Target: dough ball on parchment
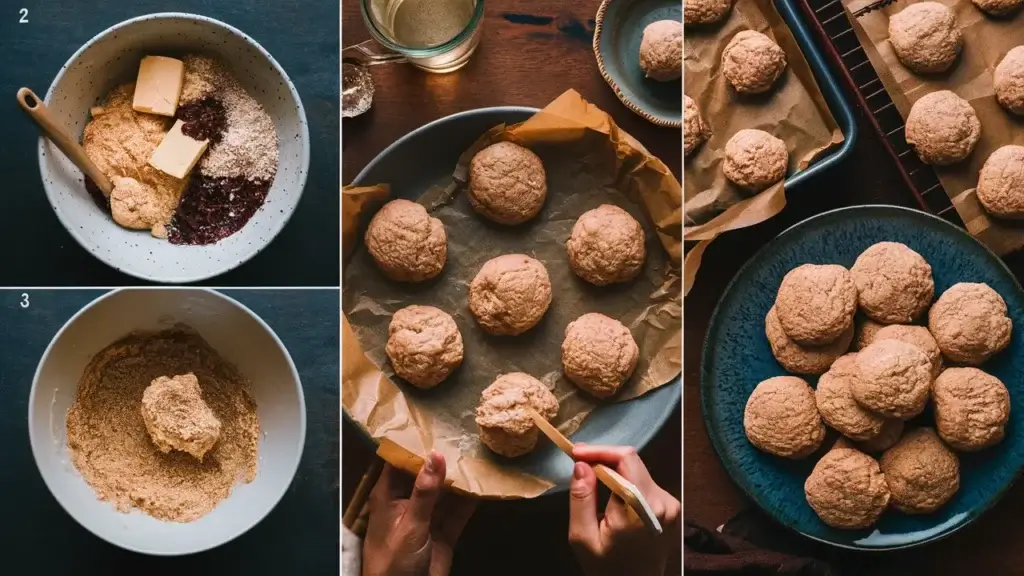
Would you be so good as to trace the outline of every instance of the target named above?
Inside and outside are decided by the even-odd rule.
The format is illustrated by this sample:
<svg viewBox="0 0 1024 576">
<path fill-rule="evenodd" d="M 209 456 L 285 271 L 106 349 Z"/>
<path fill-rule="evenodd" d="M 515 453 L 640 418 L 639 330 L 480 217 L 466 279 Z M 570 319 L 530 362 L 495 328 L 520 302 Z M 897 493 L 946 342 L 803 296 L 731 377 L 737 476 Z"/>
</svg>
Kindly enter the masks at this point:
<svg viewBox="0 0 1024 576">
<path fill-rule="evenodd" d="M 599 286 L 628 281 L 636 277 L 642 269 L 646 254 L 644 229 L 626 210 L 614 205 L 606 204 L 586 212 L 578 218 L 566 243 L 570 267 L 577 276 L 590 283 Z"/>
<path fill-rule="evenodd" d="M 745 30 L 736 34 L 725 47 L 722 56 L 722 73 L 738 93 L 753 94 L 763 93 L 769 91 L 786 69 L 787 63 L 785 52 L 770 38 L 762 33 L 750 30 Z"/>
<path fill-rule="evenodd" d="M 480 325 L 487 332 L 497 335 L 518 335 L 530 329 L 540 321 L 550 305 L 552 296 L 550 279 L 546 269 L 538 260 L 522 254 L 510 254 L 496 257 L 486 262 L 471 282 L 469 289 L 469 307 Z"/>
<path fill-rule="evenodd" d="M 684 96 L 684 154 L 688 157 L 708 139 L 712 133 L 710 128 L 704 121 L 700 111 L 695 101 L 688 96 Z"/>
<path fill-rule="evenodd" d="M 395 312 L 389 325 L 385 351 L 397 375 L 418 388 L 429 389 L 443 382 L 462 362 L 464 350 L 462 336 L 456 323 L 448 313 L 431 306 L 410 305 Z"/>
<path fill-rule="evenodd" d="M 1024 218 L 1024 146 L 1014 145 L 1006 145 L 993 152 L 980 170 L 976 194 L 979 201 L 987 212 L 992 216 L 1011 219 Z"/>
<path fill-rule="evenodd" d="M 877 436 L 881 431 L 886 419 L 864 408 L 855 401 L 852 391 L 852 384 L 859 376 L 855 361 L 857 354 L 847 354 L 835 361 L 831 367 L 819 380 L 815 393 L 818 410 L 826 424 L 850 439 L 860 441 L 869 440 Z"/>
<path fill-rule="evenodd" d="M 480 429 L 480 441 L 497 454 L 508 457 L 517 457 L 530 452 L 536 447 L 540 432 L 525 408 L 530 407 L 548 420 L 555 418 L 559 408 L 558 400 L 544 383 L 525 373 L 509 373 L 499 377 L 482 392 L 480 405 L 477 407 L 475 420 Z"/>
<path fill-rule="evenodd" d="M 422 205 L 403 199 L 396 199 L 385 204 L 372 218 L 365 234 L 365 241 L 368 251 L 381 271 L 392 280 L 408 282 L 421 282 L 437 276 L 444 267 L 447 253 L 447 238 L 444 226 L 440 220 L 430 216 Z"/>
<path fill-rule="evenodd" d="M 880 467 L 890 488 L 892 506 L 906 514 L 924 514 L 933 512 L 942 506 L 958 491 L 960 483 L 960 468 L 958 458 L 940 439 L 931 428 L 918 428 L 908 431 L 895 445 L 884 453 L 880 460 Z"/>
<path fill-rule="evenodd" d="M 786 334 L 794 341 L 803 345 L 821 345 L 833 342 L 849 330 L 852 326 L 857 303 L 857 290 L 851 274 L 846 268 L 838 265 L 825 265 L 805 264 L 795 268 L 786 274 L 780 285 L 775 304 L 779 319 Z"/>
<path fill-rule="evenodd" d="M 942 354 L 935 339 L 926 327 L 911 325 L 889 325 L 879 330 L 875 338 L 877 340 L 899 340 L 915 346 L 923 352 L 929 358 L 931 365 L 931 371 L 933 379 L 941 373 L 943 368 Z"/>
<path fill-rule="evenodd" d="M 856 363 L 859 377 L 851 383 L 851 389 L 857 402 L 871 411 L 890 418 L 909 419 L 921 413 L 926 406 L 932 382 L 932 365 L 927 355 L 914 345 L 902 341 L 877 339 L 874 343 L 858 353 Z"/>
<path fill-rule="evenodd" d="M 974 109 L 971 104 L 951 91 L 943 90 L 925 95 L 914 103 L 908 116 L 905 129 L 906 139 L 924 163 L 939 166 L 955 164 L 967 158 L 974 149 L 980 138 L 981 132 L 981 124 Z"/>
<path fill-rule="evenodd" d="M 981 10 L 993 16 L 1002 17 L 1010 15 L 1021 9 L 1024 4 L 1024 0 L 971 0 Z"/>
<path fill-rule="evenodd" d="M 721 21 L 730 13 L 733 4 L 733 0 L 687 0 L 684 4 L 684 20 L 687 25 L 694 25 L 709 24 Z"/>
<path fill-rule="evenodd" d="M 733 135 L 726 144 L 723 171 L 727 179 L 739 187 L 752 192 L 759 192 L 782 180 L 787 174 L 789 155 L 784 142 L 768 133 L 758 129 L 744 129 Z"/>
<path fill-rule="evenodd" d="M 963 37 L 954 12 L 940 2 L 919 2 L 910 5 L 889 18 L 889 39 L 895 53 L 901 62 L 909 69 L 920 74 L 930 74 L 943 72 L 950 68 L 957 59 L 962 49 Z"/>
<path fill-rule="evenodd" d="M 1006 303 L 998 293 L 986 284 L 976 283 L 958 283 L 946 290 L 929 311 L 929 328 L 944 356 L 952 362 L 976 365 L 984 362 L 1008 346 L 1012 332 L 1012 322 L 1008 316 Z"/>
<path fill-rule="evenodd" d="M 547 190 L 545 169 L 540 158 L 530 150 L 522 146 L 507 141 L 493 144 L 478 152 L 471 160 L 469 170 L 468 198 L 472 207 L 476 212 L 494 222 L 506 225 L 520 224 L 534 218 L 541 210 L 545 201 Z"/>
<path fill-rule="evenodd" d="M 871 527 L 885 511 L 890 499 L 890 490 L 878 462 L 873 458 L 853 448 L 840 446 L 832 449 L 820 459 L 805 482 L 805 495 L 807 502 L 823 522 L 832 527 L 842 529 L 861 529 Z"/>
<path fill-rule="evenodd" d="M 679 79 L 682 74 L 683 46 L 683 24 L 675 20 L 659 20 L 647 25 L 643 32 L 639 50 L 639 64 L 647 77 L 657 81 L 666 82 Z"/>
<path fill-rule="evenodd" d="M 162 376 L 153 380 L 143 393 L 141 409 L 144 424 L 153 442 L 161 452 L 167 453 L 173 450 L 185 452 L 202 461 L 205 455 L 218 441 L 222 428 L 221 422 L 202 397 L 202 390 L 195 374 L 188 373 L 171 377 Z"/>
<path fill-rule="evenodd" d="M 599 398 L 607 398 L 616 394 L 622 385 L 630 376 L 636 367 L 639 355 L 639 349 L 628 328 L 619 321 L 599 313 L 587 313 L 571 322 L 567 327 L 561 349 L 562 365 L 567 378 L 585 391 Z"/>
<path fill-rule="evenodd" d="M 860 308 L 868 317 L 885 324 L 910 323 L 921 317 L 928 308 L 934 295 L 934 284 L 931 267 L 920 254 L 903 244 L 894 242 L 881 242 L 873 245 L 860 254 L 850 271 L 858 290 L 858 301 Z"/>
<path fill-rule="evenodd" d="M 861 350 L 871 344 L 874 340 L 878 332 L 887 325 L 875 321 L 862 314 L 855 316 L 854 322 L 856 331 L 853 343 L 851 349 L 855 351 Z"/>
<path fill-rule="evenodd" d="M 1005 435 L 1005 427 L 1010 415 L 1010 399 L 1007 387 L 997 378 L 974 367 L 954 368 L 946 369 L 935 381 L 932 392 L 936 424 L 939 435 L 950 447 L 962 451 L 975 451 L 1000 443 Z"/>
<path fill-rule="evenodd" d="M 854 442 L 854 446 L 858 449 L 869 454 L 879 454 L 890 448 L 898 442 L 903 433 L 905 424 L 902 419 L 890 419 L 885 420 L 881 430 L 877 436 L 869 440 Z"/>
<path fill-rule="evenodd" d="M 1001 105 L 1011 112 L 1020 115 L 1024 115 L 1024 46 L 1019 46 L 1010 50 L 996 68 L 994 72 L 994 88 L 997 98 Z"/>
<path fill-rule="evenodd" d="M 766 316 L 765 323 L 765 332 L 774 357 L 788 371 L 796 374 L 807 375 L 819 375 L 828 371 L 835 361 L 848 351 L 855 330 L 852 325 L 841 336 L 831 343 L 819 346 L 803 346 L 790 339 L 783 329 L 775 307 L 772 307 Z"/>
<path fill-rule="evenodd" d="M 818 449 L 825 437 L 825 427 L 816 407 L 813 389 L 801 378 L 790 376 L 781 376 L 765 380 L 757 385 L 747 402 L 744 414 L 744 425 L 747 437 L 754 446 L 763 451 L 778 456 L 796 459 L 804 458 Z"/>
</svg>

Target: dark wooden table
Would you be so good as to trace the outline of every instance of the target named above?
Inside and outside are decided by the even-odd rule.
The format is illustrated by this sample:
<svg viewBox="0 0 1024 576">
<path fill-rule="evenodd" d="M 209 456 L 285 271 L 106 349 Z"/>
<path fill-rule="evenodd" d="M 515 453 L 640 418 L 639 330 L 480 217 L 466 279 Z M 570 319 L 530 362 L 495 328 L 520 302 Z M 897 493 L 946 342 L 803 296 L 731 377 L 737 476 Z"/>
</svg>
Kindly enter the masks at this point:
<svg viewBox="0 0 1024 576">
<path fill-rule="evenodd" d="M 612 115 L 617 123 L 663 160 L 678 177 L 681 173 L 681 131 L 655 127 L 624 108 L 600 75 L 590 46 L 598 0 L 570 0 L 554 3 L 540 3 L 523 0 L 488 0 L 482 42 L 471 62 L 464 69 L 450 75 L 429 75 L 405 64 L 373 68 L 376 92 L 373 108 L 366 115 L 342 122 L 342 178 L 346 184 L 383 149 L 408 132 L 431 121 L 467 109 L 504 105 L 543 107 L 570 87 L 577 90 L 584 98 Z M 566 543 L 568 495 L 562 494 L 529 501 L 483 504 L 467 527 L 455 555 L 454 575 L 553 574 L 575 574 L 580 573 Z M 678 409 L 642 454 L 658 484 L 678 496 L 681 490 L 681 460 L 680 413 Z M 343 423 L 342 503 L 347 503 L 373 453 L 354 425 Z M 342 0 L 342 30 L 344 46 L 352 45 L 370 38 L 361 19 L 358 0 Z"/>
</svg>

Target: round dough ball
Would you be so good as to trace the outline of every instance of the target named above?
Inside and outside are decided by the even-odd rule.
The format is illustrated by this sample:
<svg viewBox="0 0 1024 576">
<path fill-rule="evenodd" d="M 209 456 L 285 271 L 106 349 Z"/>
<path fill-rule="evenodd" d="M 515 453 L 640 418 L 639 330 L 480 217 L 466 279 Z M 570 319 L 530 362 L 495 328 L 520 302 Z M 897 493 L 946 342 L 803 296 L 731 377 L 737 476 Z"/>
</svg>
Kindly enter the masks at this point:
<svg viewBox="0 0 1024 576">
<path fill-rule="evenodd" d="M 820 459 L 805 482 L 805 494 L 807 502 L 823 522 L 832 527 L 842 529 L 861 529 L 871 527 L 887 508 L 890 498 L 889 487 L 877 461 L 856 449 L 839 447 L 831 450 Z"/>
<path fill-rule="evenodd" d="M 516 225 L 527 221 L 538 215 L 545 201 L 547 190 L 545 169 L 539 157 L 527 148 L 506 141 L 493 144 L 476 153 L 470 162 L 468 196 L 471 206 L 477 213 L 494 222 L 506 225 Z"/>
<path fill-rule="evenodd" d="M 1019 46 L 1010 50 L 996 68 L 994 74 L 994 89 L 998 102 L 1010 112 L 1020 115 L 1024 115 L 1024 46 Z"/>
<path fill-rule="evenodd" d="M 445 266 L 447 251 L 447 238 L 444 226 L 440 220 L 430 216 L 422 205 L 403 199 L 396 199 L 385 204 L 372 218 L 364 237 L 368 251 L 381 271 L 392 280 L 408 282 L 420 282 L 436 277 Z"/>
<path fill-rule="evenodd" d="M 929 312 L 928 327 L 944 356 L 952 362 L 976 365 L 984 362 L 1007 347 L 1010 341 L 1013 325 L 1007 314 L 1008 310 L 1003 298 L 988 285 L 979 283 L 958 283 L 946 290 L 935 303 Z"/>
<path fill-rule="evenodd" d="M 877 340 L 859 353 L 855 362 L 860 377 L 850 383 L 855 400 L 864 407 L 881 415 L 893 418 L 909 419 L 921 413 L 926 406 L 932 381 L 930 359 L 918 347 L 898 340 Z"/>
<path fill-rule="evenodd" d="M 909 431 L 891 448 L 884 453 L 880 460 L 880 469 L 885 476 L 891 493 L 891 502 L 894 508 L 908 514 L 924 514 L 933 512 L 942 506 L 958 491 L 960 482 L 960 468 L 957 456 L 946 447 L 931 428 L 918 428 Z"/>
<path fill-rule="evenodd" d="M 639 50 L 639 63 L 648 78 L 658 81 L 666 82 L 679 79 L 682 75 L 683 45 L 683 36 L 682 23 L 674 20 L 659 20 L 647 25 L 643 32 Z"/>
<path fill-rule="evenodd" d="M 942 372 L 943 366 L 942 354 L 935 339 L 926 327 L 910 325 L 889 325 L 878 331 L 875 340 L 898 340 L 915 346 L 929 358 L 933 380 Z"/>
<path fill-rule="evenodd" d="M 696 25 L 716 23 L 724 19 L 731 12 L 733 0 L 687 0 L 684 4 L 684 20 L 686 25 Z"/>
<path fill-rule="evenodd" d="M 954 13 L 944 5 L 938 2 L 919 2 L 910 5 L 889 19 L 889 39 L 894 51 L 901 62 L 908 68 L 920 74 L 940 73 L 949 69 L 957 59 L 962 49 L 963 36 Z"/>
<path fill-rule="evenodd" d="M 510 254 L 496 257 L 486 262 L 471 282 L 469 289 L 469 308 L 485 332 L 497 335 L 518 335 L 530 329 L 540 321 L 551 303 L 551 283 L 546 269 L 542 263 L 531 257 L 520 254 Z"/>
<path fill-rule="evenodd" d="M 636 277 L 642 270 L 646 255 L 644 230 L 637 220 L 624 210 L 614 205 L 604 204 L 581 215 L 574 225 L 566 246 L 570 267 L 577 276 L 590 283 L 599 286 L 629 281 Z"/>
<path fill-rule="evenodd" d="M 906 139 L 924 163 L 941 166 L 954 164 L 967 158 L 974 149 L 981 136 L 981 124 L 972 105 L 949 90 L 944 90 L 927 94 L 914 103 L 908 116 L 905 129 Z"/>
<path fill-rule="evenodd" d="M 879 454 L 895 445 L 901 437 L 904 429 L 904 424 L 903 420 L 897 419 L 886 419 L 879 434 L 875 437 L 869 440 L 856 442 L 854 446 L 865 453 L 874 454 Z"/>
<path fill-rule="evenodd" d="M 735 35 L 727 45 L 722 54 L 722 72 L 727 80 L 738 93 L 753 94 L 763 93 L 769 91 L 786 69 L 787 63 L 785 52 L 768 36 L 752 30 L 744 30 Z"/>
<path fill-rule="evenodd" d="M 695 101 L 688 96 L 684 96 L 684 148 L 685 156 L 688 156 L 703 144 L 711 136 L 711 131 L 708 125 L 704 122 L 699 109 Z"/>
<path fill-rule="evenodd" d="M 856 331 L 852 347 L 852 350 L 857 351 L 864 349 L 874 341 L 877 333 L 887 325 L 875 321 L 863 315 L 855 317 L 855 321 Z"/>
<path fill-rule="evenodd" d="M 759 192 L 782 180 L 788 171 L 789 155 L 784 142 L 768 133 L 757 129 L 744 129 L 733 135 L 726 144 L 723 171 L 727 179 L 739 187 L 750 191 Z"/>
<path fill-rule="evenodd" d="M 533 420 L 526 410 L 529 406 L 549 421 L 557 415 L 559 407 L 558 400 L 542 382 L 525 373 L 510 373 L 500 376 L 482 392 L 481 401 L 476 410 L 476 422 L 480 429 L 480 441 L 497 454 L 512 458 L 531 452 L 536 446 L 540 433 Z"/>
<path fill-rule="evenodd" d="M 464 350 L 462 336 L 456 323 L 448 313 L 431 306 L 411 305 L 396 311 L 389 325 L 386 352 L 397 375 L 418 388 L 429 389 L 441 383 L 462 363 Z"/>
<path fill-rule="evenodd" d="M 1024 146 L 1008 145 L 995 150 L 985 163 L 980 172 L 976 194 L 979 201 L 990 215 L 1003 218 L 1016 219 L 1024 218 Z"/>
<path fill-rule="evenodd" d="M 858 302 L 861 309 L 868 317 L 885 324 L 910 323 L 921 317 L 928 308 L 934 295 L 934 284 L 931 267 L 921 255 L 903 244 L 894 242 L 881 242 L 873 245 L 860 254 L 850 271 L 858 290 Z"/>
<path fill-rule="evenodd" d="M 993 16 L 1000 17 L 1007 16 L 1019 10 L 1024 4 L 1024 0 L 971 0 L 981 10 Z"/>
<path fill-rule="evenodd" d="M 859 376 L 855 361 L 857 354 L 847 354 L 835 361 L 831 367 L 819 380 L 815 394 L 817 408 L 826 424 L 852 440 L 862 441 L 869 440 L 879 435 L 886 419 L 863 408 L 855 400 L 852 393 L 852 384 Z"/>
<path fill-rule="evenodd" d="M 805 264 L 791 270 L 783 279 L 778 292 L 775 304 L 782 327 L 792 340 L 803 345 L 821 345 L 833 342 L 849 330 L 852 325 L 857 302 L 857 290 L 850 272 L 842 266 Z"/>
<path fill-rule="evenodd" d="M 781 376 L 768 379 L 759 383 L 747 401 L 744 414 L 744 427 L 749 441 L 760 450 L 778 456 L 796 459 L 804 458 L 818 449 L 825 437 L 825 427 L 816 408 L 813 389 L 802 379 L 791 376 Z"/>
<path fill-rule="evenodd" d="M 630 376 L 636 367 L 639 355 L 639 349 L 628 328 L 619 321 L 598 313 L 587 313 L 567 325 L 561 349 L 562 365 L 567 378 L 582 389 L 599 398 L 607 398 L 613 396 Z"/>
<path fill-rule="evenodd" d="M 1000 443 L 1005 435 L 1005 427 L 1010 415 L 1010 399 L 1008 390 L 999 379 L 976 368 L 966 367 L 962 368 L 950 368 L 942 373 L 935 381 L 932 392 L 936 424 L 940 438 L 953 448 L 962 451 L 975 451 Z"/>
<path fill-rule="evenodd" d="M 774 358 L 789 372 L 805 375 L 821 375 L 828 371 L 835 361 L 848 351 L 854 332 L 853 325 L 837 339 L 831 343 L 820 346 L 804 346 L 792 341 L 783 329 L 775 307 L 772 307 L 766 316 L 765 323 L 765 330 Z"/>
</svg>

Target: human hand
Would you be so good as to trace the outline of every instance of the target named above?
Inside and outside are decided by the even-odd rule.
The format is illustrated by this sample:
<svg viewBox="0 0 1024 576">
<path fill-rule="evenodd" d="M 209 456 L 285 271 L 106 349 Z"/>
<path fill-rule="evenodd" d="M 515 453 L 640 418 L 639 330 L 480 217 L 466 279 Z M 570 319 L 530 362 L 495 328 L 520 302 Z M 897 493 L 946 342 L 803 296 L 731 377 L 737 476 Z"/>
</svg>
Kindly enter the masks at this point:
<svg viewBox="0 0 1024 576">
<path fill-rule="evenodd" d="M 570 508 L 569 541 L 585 573 L 589 576 L 618 576 L 624 574 L 639 576 L 664 576 L 669 555 L 680 542 L 679 519 L 681 511 L 681 503 L 657 485 L 633 447 L 593 446 L 578 444 L 573 449 L 573 458 L 577 460 L 570 486 Z M 614 495 L 609 499 L 603 518 L 599 518 L 597 512 L 597 479 L 593 469 L 588 463 L 603 464 L 615 470 L 636 486 L 643 495 L 663 527 L 663 534 L 657 535 L 646 529 L 639 518 L 623 501 Z"/>
<path fill-rule="evenodd" d="M 414 481 L 389 465 L 385 465 L 380 477 L 369 496 L 369 516 L 362 558 L 362 576 L 446 576 L 450 571 L 454 546 L 475 509 L 477 501 L 444 492 L 446 465 L 444 458 L 438 452 L 430 452 Z"/>
</svg>

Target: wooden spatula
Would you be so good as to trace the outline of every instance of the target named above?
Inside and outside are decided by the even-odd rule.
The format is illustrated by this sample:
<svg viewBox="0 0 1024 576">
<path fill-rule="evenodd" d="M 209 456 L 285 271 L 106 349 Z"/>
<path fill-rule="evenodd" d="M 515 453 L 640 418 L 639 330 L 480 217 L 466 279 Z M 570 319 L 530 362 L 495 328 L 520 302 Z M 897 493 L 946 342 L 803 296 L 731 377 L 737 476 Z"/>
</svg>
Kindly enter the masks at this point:
<svg viewBox="0 0 1024 576">
<path fill-rule="evenodd" d="M 659 521 L 647 501 L 637 487 L 614 470 L 602 464 L 591 465 L 597 478 L 634 511 L 646 527 L 657 534 L 662 534 L 662 528 Z M 531 408 L 526 409 L 540 430 L 559 448 L 572 459 L 573 443 L 561 433 L 541 415 Z"/>
</svg>

